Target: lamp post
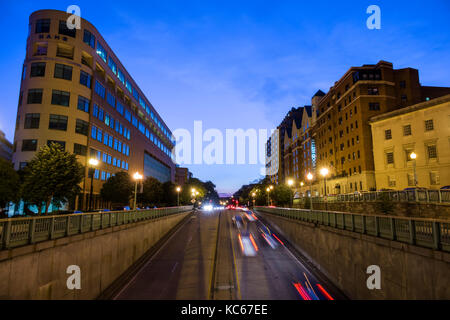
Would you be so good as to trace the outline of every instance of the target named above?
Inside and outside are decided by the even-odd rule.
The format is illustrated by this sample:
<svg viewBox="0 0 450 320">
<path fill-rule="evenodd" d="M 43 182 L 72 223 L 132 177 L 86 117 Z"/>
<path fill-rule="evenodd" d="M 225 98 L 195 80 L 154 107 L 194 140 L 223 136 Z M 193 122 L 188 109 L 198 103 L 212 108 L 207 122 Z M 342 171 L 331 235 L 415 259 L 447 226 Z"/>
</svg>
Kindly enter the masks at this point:
<svg viewBox="0 0 450 320">
<path fill-rule="evenodd" d="M 97 159 L 92 158 L 90 159 L 89 160 L 89 166 L 90 164 L 88 175 L 89 175 L 91 179 L 90 192 L 89 200 L 88 211 L 92 211 L 93 210 L 92 207 L 93 189 L 93 184 L 95 169 L 99 162 Z"/>
<path fill-rule="evenodd" d="M 256 193 L 254 192 L 252 193 L 253 201 L 253 207 L 255 207 L 255 201 Z"/>
<path fill-rule="evenodd" d="M 133 176 L 135 180 L 135 184 L 134 201 L 134 210 L 136 210 L 137 206 L 137 189 L 138 181 L 142 180 L 143 178 L 143 176 L 137 172 Z"/>
<path fill-rule="evenodd" d="M 308 182 L 309 180 L 310 186 L 310 210 L 312 213 L 313 208 L 312 193 L 312 185 L 313 175 L 310 173 L 308 173 L 307 178 Z"/>
<path fill-rule="evenodd" d="M 329 172 L 330 171 L 326 168 L 322 168 L 320 171 L 320 173 L 324 179 L 324 193 L 326 209 L 327 211 L 327 193 L 326 182 L 326 178 Z"/>
<path fill-rule="evenodd" d="M 417 179 L 416 166 L 416 162 L 417 154 L 414 152 L 413 151 L 410 155 L 410 159 L 414 160 L 413 161 L 413 165 L 414 181 L 414 185 L 416 188 L 418 183 Z"/>
<path fill-rule="evenodd" d="M 287 182 L 288 185 L 290 189 L 290 206 L 293 207 L 293 200 L 292 191 L 292 187 L 294 183 L 293 179 L 289 179 Z"/>
<path fill-rule="evenodd" d="M 181 192 L 181 187 L 177 187 L 176 189 L 177 193 L 177 206 L 180 206 L 179 198 L 180 190 Z"/>
<path fill-rule="evenodd" d="M 270 206 L 270 198 L 269 194 L 271 189 L 270 188 L 269 186 L 266 190 L 267 192 L 267 206 Z"/>
</svg>

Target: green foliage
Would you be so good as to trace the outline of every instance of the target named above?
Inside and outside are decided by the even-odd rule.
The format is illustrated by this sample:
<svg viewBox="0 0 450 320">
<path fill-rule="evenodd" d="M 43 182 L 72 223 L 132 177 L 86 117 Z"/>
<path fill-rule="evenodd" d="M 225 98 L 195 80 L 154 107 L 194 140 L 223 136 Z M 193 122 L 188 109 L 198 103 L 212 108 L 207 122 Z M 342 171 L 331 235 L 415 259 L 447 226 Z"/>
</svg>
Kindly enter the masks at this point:
<svg viewBox="0 0 450 320">
<path fill-rule="evenodd" d="M 44 202 L 45 210 L 47 214 L 50 203 L 60 204 L 77 195 L 81 190 L 79 185 L 82 181 L 84 176 L 84 168 L 77 160 L 76 155 L 63 151 L 58 144 L 51 144 L 51 146 L 43 146 L 23 171 L 24 179 L 21 190 L 22 196 L 24 201 L 37 206 L 40 213 Z"/>
<path fill-rule="evenodd" d="M 291 200 L 291 196 L 293 195 L 292 190 L 291 188 L 283 184 L 281 185 L 277 185 L 271 193 L 271 196 L 275 203 L 275 204 L 280 205 L 289 205 Z"/>
<path fill-rule="evenodd" d="M 18 173 L 14 169 L 11 163 L 1 158 L 0 159 L 0 210 L 6 207 L 7 204 L 12 201 L 18 201 L 20 197 L 19 195 L 20 187 L 20 181 Z"/>
<path fill-rule="evenodd" d="M 164 206 L 168 207 L 177 205 L 177 201 L 176 186 L 170 181 L 169 181 L 162 184 L 162 197 L 161 201 Z"/>
<path fill-rule="evenodd" d="M 100 193 L 103 200 L 116 204 L 128 205 L 134 191 L 134 184 L 131 179 L 131 178 L 127 172 L 119 172 L 114 175 L 106 181 L 103 185 Z"/>
<path fill-rule="evenodd" d="M 163 187 L 160 181 L 152 177 L 147 177 L 143 184 L 143 193 L 139 195 L 139 203 L 141 203 L 145 206 L 160 206 L 163 198 Z"/>
</svg>

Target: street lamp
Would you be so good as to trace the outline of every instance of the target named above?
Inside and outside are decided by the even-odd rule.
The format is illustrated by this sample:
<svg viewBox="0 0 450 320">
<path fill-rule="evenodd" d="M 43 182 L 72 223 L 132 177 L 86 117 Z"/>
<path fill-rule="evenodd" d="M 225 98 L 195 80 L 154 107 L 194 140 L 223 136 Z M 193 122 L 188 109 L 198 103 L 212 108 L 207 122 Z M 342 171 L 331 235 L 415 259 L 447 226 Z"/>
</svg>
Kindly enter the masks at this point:
<svg viewBox="0 0 450 320">
<path fill-rule="evenodd" d="M 98 165 L 99 161 L 97 159 L 93 158 L 89 159 L 89 166 L 90 164 L 88 175 L 89 175 L 91 179 L 90 192 L 88 210 L 90 211 L 94 210 L 92 208 L 93 188 L 93 183 L 95 170 L 94 168 Z"/>
<path fill-rule="evenodd" d="M 270 198 L 269 194 L 271 189 L 270 188 L 269 186 L 266 190 L 267 192 L 267 206 L 270 206 Z"/>
<path fill-rule="evenodd" d="M 177 206 L 180 206 L 179 200 L 179 196 L 181 189 L 181 187 L 177 187 L 176 189 L 177 193 Z"/>
<path fill-rule="evenodd" d="M 287 182 L 287 183 L 290 188 L 290 205 L 293 206 L 292 191 L 291 189 L 294 184 L 294 180 L 293 179 L 289 179 Z"/>
<path fill-rule="evenodd" d="M 310 210 L 312 213 L 313 208 L 312 193 L 312 183 L 313 177 L 312 173 L 308 173 L 307 176 L 307 180 L 309 181 L 310 185 Z"/>
<path fill-rule="evenodd" d="M 414 180 L 414 186 L 417 187 L 418 181 L 417 182 L 416 166 L 416 162 L 417 154 L 414 152 L 413 151 L 410 155 L 410 157 L 413 161 Z"/>
<path fill-rule="evenodd" d="M 329 173 L 329 170 L 326 168 L 322 168 L 320 171 L 320 173 L 324 179 L 324 196 L 328 195 L 327 194 L 326 183 L 326 178 Z"/>
<path fill-rule="evenodd" d="M 137 189 L 138 181 L 142 180 L 143 178 L 143 176 L 137 172 L 136 172 L 133 177 L 135 181 L 135 185 L 134 202 L 134 210 L 136 210 L 137 206 Z"/>
<path fill-rule="evenodd" d="M 256 193 L 254 192 L 252 193 L 253 201 L 253 207 L 255 207 L 255 201 Z"/>
<path fill-rule="evenodd" d="M 324 179 L 324 194 L 326 210 L 327 210 L 327 191 L 326 182 L 326 178 L 329 172 L 330 171 L 326 168 L 322 168 L 320 171 L 320 173 Z"/>
</svg>

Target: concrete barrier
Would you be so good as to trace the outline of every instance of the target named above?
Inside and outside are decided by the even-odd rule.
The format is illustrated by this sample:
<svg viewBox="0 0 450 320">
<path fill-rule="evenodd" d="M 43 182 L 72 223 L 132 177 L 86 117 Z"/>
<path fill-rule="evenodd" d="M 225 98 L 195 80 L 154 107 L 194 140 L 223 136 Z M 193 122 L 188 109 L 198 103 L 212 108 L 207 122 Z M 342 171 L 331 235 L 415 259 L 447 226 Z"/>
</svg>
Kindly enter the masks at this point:
<svg viewBox="0 0 450 320">
<path fill-rule="evenodd" d="M 450 253 L 439 251 L 381 238 L 339 229 L 332 227 L 283 217 L 266 212 L 258 208 L 258 214 L 276 229 L 326 276 L 351 299 L 450 299 Z M 367 286 L 368 275 L 367 268 L 372 265 L 380 266 L 381 273 L 381 289 L 369 290 Z"/>
<path fill-rule="evenodd" d="M 183 213 L 166 216 L 156 219 L 127 224 L 48 241 L 7 250 L 0 251 L 0 299 L 40 299 L 44 300 L 53 299 L 94 299 L 167 233 L 192 212 Z M 71 274 L 67 274 L 67 268 L 72 265 L 79 266 L 81 271 L 81 289 L 69 290 L 66 283 Z"/>
</svg>

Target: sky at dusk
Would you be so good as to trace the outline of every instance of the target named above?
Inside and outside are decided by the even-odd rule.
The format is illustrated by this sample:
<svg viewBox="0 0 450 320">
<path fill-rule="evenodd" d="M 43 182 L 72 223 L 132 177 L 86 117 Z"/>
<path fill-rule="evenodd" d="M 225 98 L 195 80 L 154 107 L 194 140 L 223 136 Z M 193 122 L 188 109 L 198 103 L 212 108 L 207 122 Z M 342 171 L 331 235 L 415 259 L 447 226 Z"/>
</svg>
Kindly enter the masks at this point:
<svg viewBox="0 0 450 320">
<path fill-rule="evenodd" d="M 392 62 L 395 68 L 413 67 L 418 69 L 422 85 L 450 86 L 450 1 L 278 1 L 58 1 L 12 1 L 0 0 L 2 43 L 0 54 L 1 73 L 0 128 L 13 141 L 21 72 L 25 52 L 29 14 L 38 9 L 56 9 L 65 11 L 70 4 L 80 5 L 82 17 L 94 24 L 172 131 L 181 127 L 193 132 L 194 121 L 202 120 L 204 129 L 263 129 L 276 128 L 290 108 L 310 104 L 311 97 L 319 89 L 326 91 L 352 66 L 377 63 L 380 59 Z M 214 181 L 219 192 L 234 192 L 242 185 L 259 178 L 261 165 L 188 165 L 197 178 Z M 366 9 L 371 3 L 381 7 L 381 30 L 369 30 L 366 26 Z"/>
</svg>

